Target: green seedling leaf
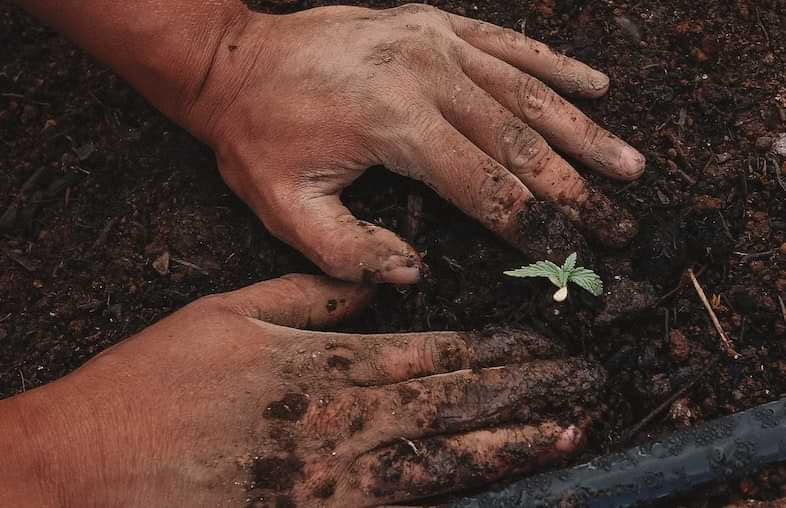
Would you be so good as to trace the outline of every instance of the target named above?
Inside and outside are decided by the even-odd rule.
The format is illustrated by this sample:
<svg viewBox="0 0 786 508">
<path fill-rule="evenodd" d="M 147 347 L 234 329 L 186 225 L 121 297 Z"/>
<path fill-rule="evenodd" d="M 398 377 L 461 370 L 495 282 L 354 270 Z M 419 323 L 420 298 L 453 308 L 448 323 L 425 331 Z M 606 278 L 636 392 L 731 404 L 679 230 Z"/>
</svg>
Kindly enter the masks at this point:
<svg viewBox="0 0 786 508">
<path fill-rule="evenodd" d="M 562 302 L 567 298 L 568 290 L 568 282 L 572 282 L 596 296 L 601 296 L 603 292 L 603 283 L 600 277 L 592 270 L 582 267 L 576 267 L 577 255 L 575 252 L 568 256 L 561 267 L 548 260 L 542 261 L 514 270 L 503 272 L 508 276 L 525 278 L 532 277 L 539 277 L 548 278 L 559 290 L 554 296 L 555 301 Z"/>
<path fill-rule="evenodd" d="M 505 275 L 522 278 L 535 277 L 542 277 L 547 278 L 558 287 L 563 287 L 560 282 L 561 272 L 561 268 L 552 262 L 547 260 L 548 261 L 539 261 L 536 263 L 514 270 L 504 272 Z"/>
<path fill-rule="evenodd" d="M 588 291 L 595 296 L 601 296 L 603 293 L 603 283 L 601 279 L 594 271 L 581 267 L 574 269 L 569 276 L 568 280 Z"/>
</svg>

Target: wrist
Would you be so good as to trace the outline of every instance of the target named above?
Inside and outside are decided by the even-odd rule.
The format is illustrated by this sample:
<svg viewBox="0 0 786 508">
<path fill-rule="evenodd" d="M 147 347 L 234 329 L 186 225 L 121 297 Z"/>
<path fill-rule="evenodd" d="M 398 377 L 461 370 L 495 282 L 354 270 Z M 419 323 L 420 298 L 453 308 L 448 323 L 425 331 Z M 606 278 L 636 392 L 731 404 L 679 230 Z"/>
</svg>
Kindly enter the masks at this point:
<svg viewBox="0 0 786 508">
<path fill-rule="evenodd" d="M 192 86 L 195 90 L 180 117 L 175 120 L 197 137 L 217 150 L 219 142 L 225 134 L 222 122 L 226 112 L 230 111 L 246 86 L 259 86 L 248 82 L 248 78 L 259 66 L 271 71 L 273 50 L 270 43 L 273 29 L 284 16 L 272 15 L 246 11 L 239 15 L 220 34 L 212 45 L 207 63 L 196 75 L 200 76 L 197 86 Z"/>
</svg>

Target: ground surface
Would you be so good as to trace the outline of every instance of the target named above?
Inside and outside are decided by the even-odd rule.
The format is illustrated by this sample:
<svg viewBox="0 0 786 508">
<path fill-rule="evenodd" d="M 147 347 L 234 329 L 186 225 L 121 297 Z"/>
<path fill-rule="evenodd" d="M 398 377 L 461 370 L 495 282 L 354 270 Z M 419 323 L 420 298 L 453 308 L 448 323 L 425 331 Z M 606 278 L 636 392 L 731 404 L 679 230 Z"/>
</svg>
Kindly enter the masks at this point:
<svg viewBox="0 0 786 508">
<path fill-rule="evenodd" d="M 522 258 L 418 184 L 374 169 L 344 196 L 357 215 L 405 234 L 424 254 L 432 275 L 416 288 L 384 288 L 373 307 L 348 326 L 363 330 L 477 329 L 488 325 L 531 325 L 565 339 L 575 351 L 602 362 L 610 371 L 607 420 L 598 425 L 583 460 L 663 432 L 786 396 L 786 331 L 777 296 L 786 297 L 786 189 L 776 178 L 776 164 L 786 179 L 782 159 L 767 160 L 768 139 L 786 132 L 786 0 L 666 0 L 657 2 L 600 0 L 466 1 L 433 1 L 445 9 L 520 29 L 611 74 L 614 89 L 606 100 L 579 103 L 591 116 L 642 150 L 649 162 L 646 175 L 636 184 L 621 186 L 593 179 L 639 216 L 645 230 L 629 249 L 620 253 L 598 252 L 600 269 L 625 308 L 622 315 L 586 298 L 574 298 L 555 317 L 547 286 L 505 278 L 501 271 L 522 265 Z M 5 1 L 0 1 L 0 246 L 0 398 L 57 379 L 103 349 L 198 297 L 294 271 L 315 271 L 301 256 L 270 236 L 220 181 L 210 152 L 167 121 L 109 71 Z M 786 495 L 785 469 L 772 468 L 750 479 L 706 489 L 691 505 L 715 505 L 746 496 L 764 500 Z M 720 351 L 718 338 L 685 273 L 694 266 L 721 322 L 742 358 L 734 361 Z M 627 432 L 665 400 L 687 386 L 676 402 L 627 440 Z M 331 2 L 280 2 L 252 1 L 260 9 L 292 10 Z M 170 254 L 169 272 L 162 276 L 152 265 L 165 251 Z M 616 288 L 615 275 L 629 276 L 640 283 Z M 640 313 L 631 313 L 631 294 L 641 300 Z M 396 6 L 399 2 L 370 0 L 374 7 Z"/>
</svg>

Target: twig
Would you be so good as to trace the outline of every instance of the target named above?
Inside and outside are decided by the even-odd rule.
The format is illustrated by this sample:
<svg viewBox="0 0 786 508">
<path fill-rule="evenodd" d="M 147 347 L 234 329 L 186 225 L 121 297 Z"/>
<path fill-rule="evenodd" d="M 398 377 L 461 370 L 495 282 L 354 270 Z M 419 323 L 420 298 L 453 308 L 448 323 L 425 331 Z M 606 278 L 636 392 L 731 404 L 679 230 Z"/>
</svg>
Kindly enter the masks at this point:
<svg viewBox="0 0 786 508">
<path fill-rule="evenodd" d="M 753 260 L 764 259 L 769 257 L 776 253 L 779 249 L 772 249 L 767 251 L 758 253 L 748 253 L 736 251 L 732 253 L 740 256 L 744 257 L 743 261 L 749 260 Z"/>
<path fill-rule="evenodd" d="M 658 301 L 656 305 L 657 307 L 666 300 L 682 289 L 683 281 L 682 276 L 679 282 L 676 287 L 671 290 L 662 296 Z M 704 266 L 698 271 L 697 276 L 701 276 L 707 266 Z"/>
<path fill-rule="evenodd" d="M 734 359 L 739 359 L 740 356 L 734 349 L 731 341 L 726 334 L 709 302 L 703 289 L 699 283 L 692 269 L 688 269 L 688 273 L 699 297 L 704 305 L 721 340 L 721 347 L 727 355 Z"/>
<path fill-rule="evenodd" d="M 773 159 L 767 158 L 765 162 L 770 161 L 773 163 L 775 172 L 776 179 L 778 183 L 785 192 L 786 190 L 786 180 L 781 173 L 781 168 L 777 161 Z"/>
<path fill-rule="evenodd" d="M 171 260 L 176 263 L 185 266 L 194 270 L 204 275 L 210 275 L 207 271 L 197 265 L 186 260 L 180 259 L 175 257 L 171 257 Z"/>
<path fill-rule="evenodd" d="M 784 301 L 780 295 L 779 294 L 778 298 L 780 305 L 783 317 L 785 322 L 786 322 L 786 304 L 784 304 Z"/>
<path fill-rule="evenodd" d="M 25 379 L 23 373 L 20 368 L 19 373 L 21 379 L 22 391 L 22 392 L 26 392 L 26 384 Z"/>
<path fill-rule="evenodd" d="M 755 10 L 758 23 L 765 37 L 766 42 L 768 48 L 771 47 L 771 43 L 769 35 L 767 30 L 761 18 L 760 13 L 758 7 L 755 7 Z"/>
<path fill-rule="evenodd" d="M 418 449 L 414 442 L 402 436 L 403 437 L 399 437 L 400 440 L 406 444 L 412 449 L 416 456 L 420 456 L 422 452 Z"/>
<path fill-rule="evenodd" d="M 667 408 L 683 395 L 693 386 L 713 367 L 719 362 L 717 356 L 700 372 L 691 380 L 662 403 L 660 404 L 635 425 L 625 432 L 621 439 L 621 443 L 625 443 L 635 436 L 659 414 Z"/>
</svg>

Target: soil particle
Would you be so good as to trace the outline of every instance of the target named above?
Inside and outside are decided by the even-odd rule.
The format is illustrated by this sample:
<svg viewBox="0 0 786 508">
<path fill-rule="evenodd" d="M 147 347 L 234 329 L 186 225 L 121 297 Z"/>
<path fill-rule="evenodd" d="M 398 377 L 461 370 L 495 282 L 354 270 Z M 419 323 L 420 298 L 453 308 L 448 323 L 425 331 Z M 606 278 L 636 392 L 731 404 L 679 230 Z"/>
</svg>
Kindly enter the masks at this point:
<svg viewBox="0 0 786 508">
<path fill-rule="evenodd" d="M 314 489 L 313 494 L 316 497 L 320 499 L 326 499 L 332 497 L 335 492 L 335 488 L 336 484 L 334 480 L 329 480 L 324 482 Z"/>
<path fill-rule="evenodd" d="M 402 406 L 408 404 L 420 396 L 420 391 L 406 385 L 402 384 L 396 387 L 396 389 L 398 392 Z"/>
<path fill-rule="evenodd" d="M 277 419 L 293 421 L 300 420 L 305 413 L 309 404 L 309 400 L 307 396 L 301 393 L 287 393 L 283 399 L 270 403 L 264 411 L 264 417 L 270 419 Z"/>
<path fill-rule="evenodd" d="M 678 362 L 682 362 L 685 361 L 690 353 L 690 346 L 688 341 L 682 332 L 677 329 L 672 329 L 670 333 L 670 339 L 671 355 L 674 360 Z"/>
<path fill-rule="evenodd" d="M 253 467 L 253 478 L 255 487 L 259 488 L 270 489 L 279 492 L 291 489 L 302 473 L 304 464 L 299 458 L 291 454 L 283 457 L 261 457 L 254 460 Z"/>
<path fill-rule="evenodd" d="M 606 304 L 602 311 L 595 319 L 595 325 L 608 325 L 619 321 L 636 317 L 654 306 L 657 301 L 657 297 L 654 288 L 648 281 L 633 281 L 624 276 L 614 276 L 607 284 L 605 290 L 605 300 Z"/>
<path fill-rule="evenodd" d="M 533 203 L 518 215 L 518 236 L 520 240 L 518 245 L 524 254 L 531 260 L 548 260 L 561 265 L 567 257 L 575 251 L 578 255 L 578 261 L 585 266 L 592 266 L 593 257 L 586 241 L 576 228 L 560 211 L 553 203 L 538 201 Z"/>
<path fill-rule="evenodd" d="M 637 246 L 634 261 L 634 267 L 638 273 L 654 281 L 665 284 L 677 278 L 682 272 L 688 259 L 686 242 L 678 225 L 672 221 L 664 221 L 657 223 L 651 223 L 644 227 L 641 236 L 641 241 Z"/>
<path fill-rule="evenodd" d="M 352 360 L 343 356 L 337 355 L 331 355 L 327 360 L 327 364 L 329 368 L 342 371 L 348 371 L 352 364 Z"/>
<path fill-rule="evenodd" d="M 724 260 L 730 254 L 733 249 L 735 242 L 721 212 L 705 213 L 694 211 L 683 221 L 680 228 L 691 256 L 698 260 L 708 262 L 716 262 Z"/>
<path fill-rule="evenodd" d="M 353 435 L 360 431 L 364 429 L 365 423 L 365 418 L 363 414 L 356 414 L 351 419 L 349 427 L 350 435 Z"/>
</svg>

